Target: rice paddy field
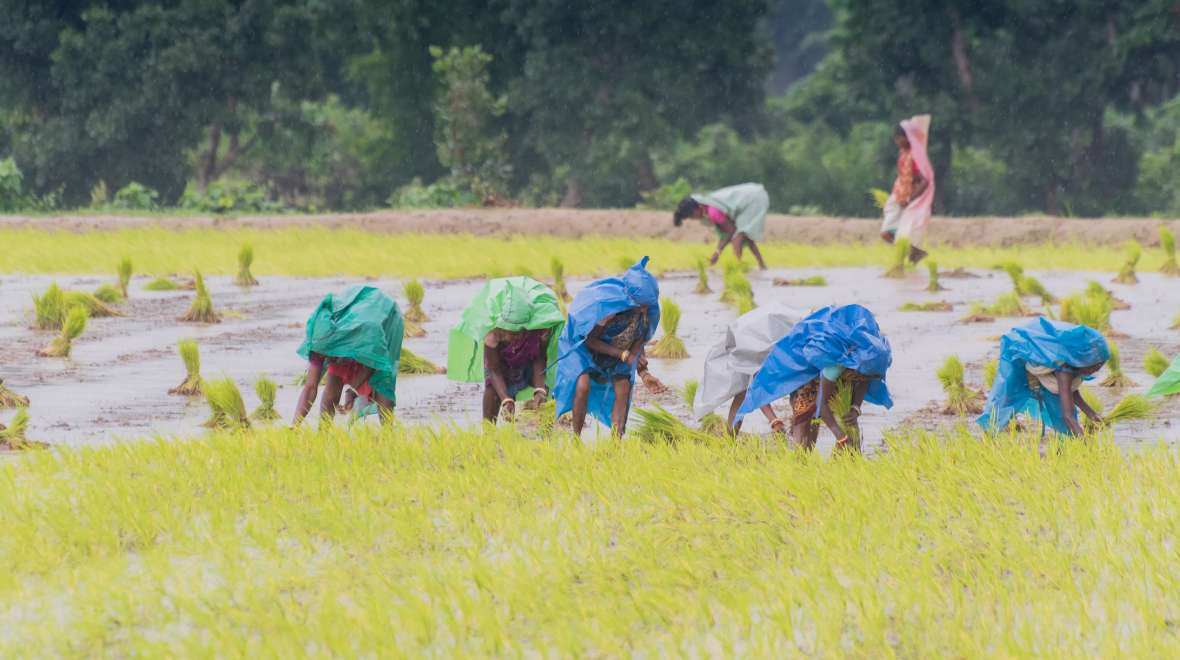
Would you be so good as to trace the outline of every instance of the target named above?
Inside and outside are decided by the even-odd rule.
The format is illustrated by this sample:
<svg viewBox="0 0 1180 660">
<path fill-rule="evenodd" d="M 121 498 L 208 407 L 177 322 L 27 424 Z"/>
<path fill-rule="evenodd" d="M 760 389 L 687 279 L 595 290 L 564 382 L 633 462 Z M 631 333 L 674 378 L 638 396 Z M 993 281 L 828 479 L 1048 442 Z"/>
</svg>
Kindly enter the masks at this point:
<svg viewBox="0 0 1180 660">
<path fill-rule="evenodd" d="M 564 431 L 479 424 L 480 384 L 452 382 L 439 373 L 400 377 L 396 424 L 286 429 L 303 367 L 295 353 L 306 317 L 324 294 L 364 280 L 404 302 L 408 278 L 423 280 L 424 333 L 404 346 L 443 366 L 447 332 L 486 276 L 528 273 L 545 280 L 554 255 L 565 264 L 570 291 L 649 254 L 663 293 L 683 310 L 678 332 L 690 357 L 652 360 L 652 370 L 671 391 L 638 393 L 636 407 L 662 407 L 694 427 L 679 390 L 700 377 L 702 359 L 738 309 L 721 301 L 722 269 L 707 272 L 712 293 L 697 293 L 696 262 L 712 249 L 698 240 L 377 232 L 345 227 L 169 227 L 137 224 L 123 228 L 63 232 L 25 226 L 0 227 L 0 379 L 9 390 L 29 398 L 27 438 L 49 446 L 0 453 L 0 653 L 4 656 L 818 656 L 1171 656 L 1180 650 L 1180 567 L 1175 549 L 1180 516 L 1175 398 L 1159 402 L 1155 415 L 1064 443 L 1042 441 L 1037 429 L 984 440 L 965 416 L 948 412 L 938 374 L 952 355 L 962 362 L 965 388 L 979 391 L 1002 332 L 1025 319 L 1005 314 L 1063 313 L 1059 301 L 1099 284 L 1121 303 L 1108 320 L 1122 362 L 1121 387 L 1104 387 L 1107 369 L 1087 388 L 1104 407 L 1151 384 L 1150 365 L 1180 353 L 1178 280 L 1159 272 L 1165 253 L 1145 244 L 1132 283 L 1122 276 L 1131 251 L 1119 243 L 936 246 L 942 290 L 931 292 L 924 267 L 884 280 L 894 252 L 888 246 L 771 242 L 763 248 L 772 272 L 747 274 L 753 304 L 784 304 L 804 312 L 826 304 L 858 302 L 873 310 L 894 347 L 894 409 L 865 408 L 865 456 L 833 455 L 826 430 L 815 454 L 789 450 L 754 419 L 741 437 L 642 442 L 637 418 L 622 442 L 597 429 L 580 442 Z M 210 410 L 202 397 L 168 393 L 194 381 L 176 345 L 194 339 L 200 379 L 236 384 L 251 411 L 271 396 L 280 418 L 234 432 L 205 429 Z M 66 293 L 120 287 L 119 264 L 125 256 L 134 264 L 114 316 L 90 315 L 80 333 L 39 329 L 33 302 L 56 284 Z M 238 259 L 245 244 L 252 248 L 249 287 Z M 38 357 L 37 351 L 65 342 L 68 357 Z M 200 270 L 208 308 L 187 283 Z M 15 425 L 16 408 L 0 409 L 0 424 Z M 152 291 L 161 277 L 182 288 Z M 181 322 L 190 313 L 219 323 Z"/>
</svg>

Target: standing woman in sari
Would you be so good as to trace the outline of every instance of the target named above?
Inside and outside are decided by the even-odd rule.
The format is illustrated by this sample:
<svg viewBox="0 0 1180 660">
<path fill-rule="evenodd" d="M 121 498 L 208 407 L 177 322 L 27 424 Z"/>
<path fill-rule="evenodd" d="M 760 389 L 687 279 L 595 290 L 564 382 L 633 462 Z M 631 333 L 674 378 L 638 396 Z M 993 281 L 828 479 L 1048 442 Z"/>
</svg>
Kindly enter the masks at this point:
<svg viewBox="0 0 1180 660">
<path fill-rule="evenodd" d="M 930 221 L 935 190 L 935 175 L 927 153 L 928 133 L 931 119 L 930 115 L 919 115 L 901 122 L 895 129 L 894 141 L 898 148 L 897 175 L 890 195 L 885 204 L 881 235 L 882 239 L 891 244 L 897 239 L 908 239 L 910 243 L 910 261 L 915 264 L 928 255 L 923 247 L 927 227 Z"/>
<path fill-rule="evenodd" d="M 748 245 L 762 270 L 768 269 L 755 242 L 762 240 L 769 203 L 768 193 L 760 183 L 745 183 L 717 190 L 705 195 L 693 194 L 681 200 L 674 214 L 674 225 L 679 227 L 687 217 L 700 220 L 715 231 L 719 238 L 717 247 L 709 262 L 715 264 L 727 245 L 732 242 L 735 256 L 741 260 L 743 247 Z"/>
</svg>

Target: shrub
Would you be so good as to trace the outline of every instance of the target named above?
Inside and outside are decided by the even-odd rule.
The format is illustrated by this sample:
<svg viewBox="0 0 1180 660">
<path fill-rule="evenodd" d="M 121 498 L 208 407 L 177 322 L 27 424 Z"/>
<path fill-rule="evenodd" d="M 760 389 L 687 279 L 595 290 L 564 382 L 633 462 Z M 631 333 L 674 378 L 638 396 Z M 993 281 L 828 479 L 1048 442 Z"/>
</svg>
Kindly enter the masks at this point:
<svg viewBox="0 0 1180 660">
<path fill-rule="evenodd" d="M 159 193 L 151 188 L 134 181 L 117 191 L 111 204 L 111 208 L 130 210 L 155 210 L 159 208 Z"/>
</svg>

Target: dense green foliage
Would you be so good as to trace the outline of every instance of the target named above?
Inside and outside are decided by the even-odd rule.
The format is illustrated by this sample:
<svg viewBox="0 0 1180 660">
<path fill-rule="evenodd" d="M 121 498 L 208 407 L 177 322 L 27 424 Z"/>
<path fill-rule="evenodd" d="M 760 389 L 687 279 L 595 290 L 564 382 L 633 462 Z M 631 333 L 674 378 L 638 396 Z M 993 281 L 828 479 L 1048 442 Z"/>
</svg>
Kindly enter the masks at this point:
<svg viewBox="0 0 1180 660">
<path fill-rule="evenodd" d="M 176 205 L 203 212 L 268 212 L 290 207 L 314 210 L 516 202 L 592 206 L 668 205 L 675 193 L 757 179 L 768 186 L 774 211 L 875 215 L 869 188 L 888 188 L 893 174 L 892 126 L 903 117 L 929 111 L 940 210 L 960 214 L 1041 212 L 1089 215 L 1179 211 L 1180 100 L 1176 100 L 1180 21 L 1168 0 L 1144 0 L 1131 12 L 1104 1 L 916 5 L 902 0 L 668 0 L 661 2 L 517 0 L 430 2 L 423 0 L 173 0 L 149 4 L 91 0 L 61 5 L 0 0 L 0 211 L 91 205 L 134 210 Z"/>
</svg>

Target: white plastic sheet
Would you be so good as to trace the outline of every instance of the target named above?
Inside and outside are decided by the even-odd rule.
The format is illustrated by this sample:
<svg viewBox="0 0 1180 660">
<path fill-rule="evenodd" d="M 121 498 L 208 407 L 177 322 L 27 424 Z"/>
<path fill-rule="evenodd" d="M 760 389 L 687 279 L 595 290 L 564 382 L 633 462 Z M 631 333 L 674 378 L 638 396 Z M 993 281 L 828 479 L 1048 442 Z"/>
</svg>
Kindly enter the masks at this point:
<svg viewBox="0 0 1180 660">
<path fill-rule="evenodd" d="M 725 337 L 710 350 L 705 360 L 703 375 L 693 403 L 693 414 L 698 419 L 713 411 L 718 407 L 731 401 L 733 397 L 745 390 L 776 342 L 787 334 L 796 322 L 805 316 L 805 312 L 784 306 L 771 304 L 758 307 L 734 320 L 727 328 Z"/>
</svg>

